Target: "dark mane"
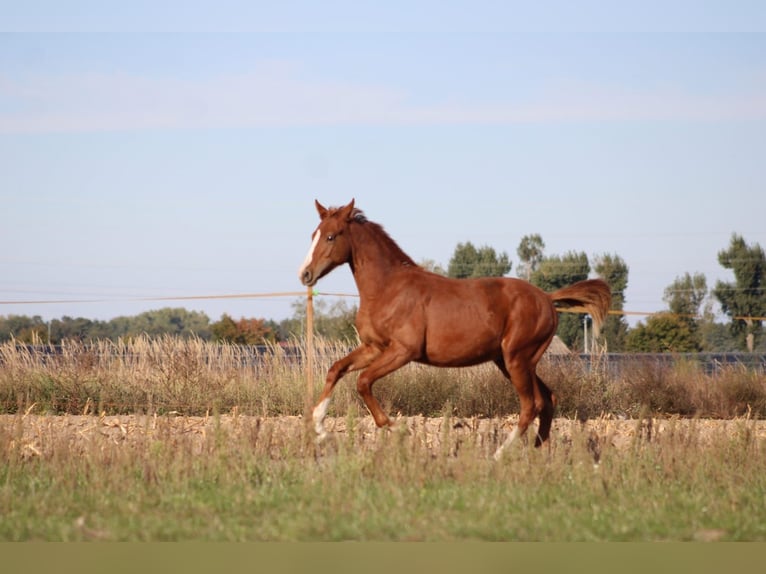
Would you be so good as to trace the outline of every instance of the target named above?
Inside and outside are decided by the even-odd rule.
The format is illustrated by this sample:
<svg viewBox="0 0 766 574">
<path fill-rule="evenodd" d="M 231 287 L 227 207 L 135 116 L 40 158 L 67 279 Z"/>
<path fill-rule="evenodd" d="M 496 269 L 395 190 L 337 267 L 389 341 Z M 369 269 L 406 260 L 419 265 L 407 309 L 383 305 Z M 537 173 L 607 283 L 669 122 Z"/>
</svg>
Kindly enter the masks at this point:
<svg viewBox="0 0 766 574">
<path fill-rule="evenodd" d="M 363 211 L 357 208 L 356 207 L 353 211 L 351 216 L 354 221 L 358 223 L 365 223 L 368 221 Z"/>
</svg>

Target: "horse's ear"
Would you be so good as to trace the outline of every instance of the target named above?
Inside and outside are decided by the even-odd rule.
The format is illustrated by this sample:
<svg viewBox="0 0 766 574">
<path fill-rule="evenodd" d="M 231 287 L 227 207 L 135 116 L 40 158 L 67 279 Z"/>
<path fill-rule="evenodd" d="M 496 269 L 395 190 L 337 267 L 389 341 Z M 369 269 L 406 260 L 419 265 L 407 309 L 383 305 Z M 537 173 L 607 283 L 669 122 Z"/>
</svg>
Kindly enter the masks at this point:
<svg viewBox="0 0 766 574">
<path fill-rule="evenodd" d="M 355 199 L 352 198 L 351 202 L 347 205 L 342 208 L 340 214 L 343 220 L 351 221 L 354 210 Z"/>
<path fill-rule="evenodd" d="M 321 205 L 318 201 L 319 200 L 315 200 L 315 205 L 318 213 L 320 217 L 320 220 L 322 220 L 326 217 L 328 213 L 328 209 Z"/>
</svg>

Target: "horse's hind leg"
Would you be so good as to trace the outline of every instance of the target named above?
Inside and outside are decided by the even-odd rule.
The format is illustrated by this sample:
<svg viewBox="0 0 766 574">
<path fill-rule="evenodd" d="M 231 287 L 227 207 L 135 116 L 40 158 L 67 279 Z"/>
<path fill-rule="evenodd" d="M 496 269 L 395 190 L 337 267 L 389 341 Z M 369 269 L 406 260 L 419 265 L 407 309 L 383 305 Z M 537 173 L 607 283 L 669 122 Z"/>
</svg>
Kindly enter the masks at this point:
<svg viewBox="0 0 766 574">
<path fill-rule="evenodd" d="M 517 391 L 520 403 L 520 414 L 518 423 L 505 441 L 496 451 L 494 455 L 495 460 L 499 460 L 506 449 L 518 438 L 524 436 L 529 426 L 541 411 L 539 401 L 535 399 L 538 394 L 536 375 L 527 362 L 523 361 L 509 361 L 505 363 L 497 360 L 496 363 L 503 373 L 510 379 Z"/>
<path fill-rule="evenodd" d="M 537 390 L 536 395 L 536 399 L 542 403 L 539 413 L 539 424 L 537 436 L 535 442 L 536 447 L 540 446 L 549 439 L 556 403 L 556 397 L 550 389 L 542 380 L 539 376 L 536 375 Z"/>
</svg>

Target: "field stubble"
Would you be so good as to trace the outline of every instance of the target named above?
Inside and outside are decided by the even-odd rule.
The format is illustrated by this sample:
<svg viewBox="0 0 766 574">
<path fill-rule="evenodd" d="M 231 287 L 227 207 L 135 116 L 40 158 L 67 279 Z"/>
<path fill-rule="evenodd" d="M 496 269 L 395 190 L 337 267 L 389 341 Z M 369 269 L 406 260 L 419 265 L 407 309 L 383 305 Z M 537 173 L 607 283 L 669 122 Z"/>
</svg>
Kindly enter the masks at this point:
<svg viewBox="0 0 766 574">
<path fill-rule="evenodd" d="M 317 444 L 313 430 L 301 416 L 255 417 L 235 414 L 209 416 L 145 415 L 96 416 L 92 415 L 0 415 L 0 428 L 6 441 L 6 454 L 14 453 L 22 458 L 39 457 L 49 459 L 62 444 L 70 454 L 87 453 L 92 447 L 102 451 L 116 445 L 133 450 L 150 444 L 186 442 L 186 453 L 196 456 L 204 455 L 211 439 L 224 437 L 231 445 L 250 446 L 255 453 L 273 460 L 288 457 L 324 456 L 337 450 L 340 443 L 346 449 L 369 451 L 386 444 L 396 436 L 404 437 L 409 449 L 433 458 L 442 454 L 457 455 L 461 449 L 470 449 L 473 456 L 490 457 L 516 422 L 519 416 L 496 418 L 427 417 L 421 416 L 397 417 L 393 429 L 378 429 L 371 417 L 327 417 L 324 422 L 330 435 L 327 441 Z M 618 454 L 647 445 L 670 442 L 695 448 L 709 446 L 724 437 L 733 439 L 742 434 L 755 443 L 766 441 L 766 421 L 744 418 L 729 420 L 666 418 L 622 419 L 611 416 L 586 421 L 564 418 L 554 419 L 551 443 L 541 450 L 549 452 L 571 448 L 574 440 L 582 438 L 594 464 L 598 464 L 604 448 Z M 534 425 L 523 441 L 525 445 L 534 432 Z"/>
</svg>

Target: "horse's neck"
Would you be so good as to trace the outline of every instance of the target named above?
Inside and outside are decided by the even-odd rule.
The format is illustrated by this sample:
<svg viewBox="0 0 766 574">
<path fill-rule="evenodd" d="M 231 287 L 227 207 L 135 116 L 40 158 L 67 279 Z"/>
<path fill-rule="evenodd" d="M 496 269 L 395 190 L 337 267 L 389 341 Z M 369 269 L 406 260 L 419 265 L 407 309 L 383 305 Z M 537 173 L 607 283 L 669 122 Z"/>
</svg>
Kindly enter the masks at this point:
<svg viewBox="0 0 766 574">
<path fill-rule="evenodd" d="M 359 235 L 355 234 L 351 264 L 351 268 L 361 297 L 371 296 L 375 297 L 386 292 L 386 286 L 392 275 L 406 266 L 396 248 L 390 244 L 390 239 L 380 236 L 374 236 L 373 232 L 361 229 Z M 363 232 L 367 236 L 361 236 Z"/>
</svg>

